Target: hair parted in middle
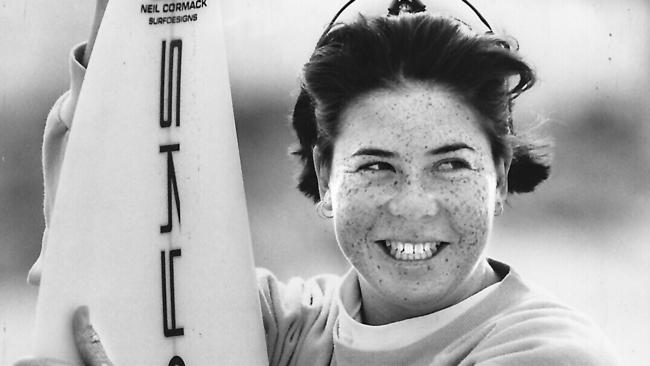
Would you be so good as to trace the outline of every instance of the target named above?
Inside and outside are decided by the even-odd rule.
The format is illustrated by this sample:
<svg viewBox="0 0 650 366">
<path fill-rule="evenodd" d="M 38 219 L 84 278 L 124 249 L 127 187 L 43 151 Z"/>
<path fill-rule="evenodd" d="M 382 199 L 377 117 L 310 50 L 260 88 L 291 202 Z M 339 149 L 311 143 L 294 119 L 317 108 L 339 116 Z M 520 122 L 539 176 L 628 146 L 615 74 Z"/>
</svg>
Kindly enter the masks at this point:
<svg viewBox="0 0 650 366">
<path fill-rule="evenodd" d="M 456 94 L 483 117 L 481 126 L 489 140 L 494 158 L 512 158 L 508 178 L 508 189 L 510 193 L 530 192 L 549 175 L 551 157 L 547 150 L 548 144 L 514 134 L 511 110 L 514 99 L 536 82 L 534 72 L 510 44 L 511 40 L 490 33 L 480 34 L 474 32 L 464 23 L 454 18 L 426 13 L 418 13 L 387 17 L 367 18 L 361 15 L 353 23 L 336 25 L 320 39 L 308 63 L 304 66 L 301 89 L 293 111 L 292 124 L 300 144 L 292 153 L 300 158 L 303 167 L 298 179 L 298 189 L 316 202 L 320 199 L 312 149 L 318 146 L 324 165 L 331 162 L 334 144 L 338 135 L 340 116 L 347 106 L 358 97 L 379 89 L 396 89 L 407 81 L 432 83 L 443 87 Z M 513 79 L 517 85 L 510 86 Z"/>
</svg>

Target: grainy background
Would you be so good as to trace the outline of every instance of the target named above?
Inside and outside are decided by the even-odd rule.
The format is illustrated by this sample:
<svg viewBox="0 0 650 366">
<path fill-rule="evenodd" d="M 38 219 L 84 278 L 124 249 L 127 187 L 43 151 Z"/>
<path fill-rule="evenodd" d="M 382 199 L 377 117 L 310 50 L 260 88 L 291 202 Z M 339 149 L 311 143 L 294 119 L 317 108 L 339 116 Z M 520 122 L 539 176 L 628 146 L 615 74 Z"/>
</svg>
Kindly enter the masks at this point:
<svg viewBox="0 0 650 366">
<path fill-rule="evenodd" d="M 535 65 L 541 82 L 518 102 L 516 122 L 532 125 L 541 118 L 549 120 L 546 129 L 556 140 L 556 157 L 552 179 L 531 195 L 513 197 L 506 213 L 498 219 L 489 254 L 514 266 L 520 273 L 556 294 L 563 301 L 589 314 L 605 331 L 619 351 L 623 364 L 645 364 L 650 357 L 650 249 L 649 245 L 650 193 L 650 79 L 650 6 L 644 0 L 545 0 L 474 0 L 493 25 L 519 39 L 522 54 Z M 257 264 L 271 269 L 282 279 L 325 272 L 341 273 L 347 267 L 338 252 L 329 223 L 317 218 L 312 206 L 294 190 L 292 177 L 296 167 L 286 153 L 294 138 L 287 127 L 287 116 L 297 93 L 297 77 L 320 32 L 343 1 L 295 0 L 254 1 L 224 0 L 222 5 L 226 29 L 234 105 Z M 49 107 L 67 87 L 67 55 L 73 45 L 87 38 L 94 1 L 0 0 L 0 233 L 0 366 L 11 365 L 18 357 L 29 354 L 37 289 L 25 285 L 26 272 L 38 254 L 42 229 L 40 149 L 43 126 Z M 380 15 L 390 1 L 359 0 L 342 18 L 349 19 L 361 10 Z M 451 1 L 425 1 L 430 10 L 435 7 L 476 23 L 470 13 Z"/>
</svg>

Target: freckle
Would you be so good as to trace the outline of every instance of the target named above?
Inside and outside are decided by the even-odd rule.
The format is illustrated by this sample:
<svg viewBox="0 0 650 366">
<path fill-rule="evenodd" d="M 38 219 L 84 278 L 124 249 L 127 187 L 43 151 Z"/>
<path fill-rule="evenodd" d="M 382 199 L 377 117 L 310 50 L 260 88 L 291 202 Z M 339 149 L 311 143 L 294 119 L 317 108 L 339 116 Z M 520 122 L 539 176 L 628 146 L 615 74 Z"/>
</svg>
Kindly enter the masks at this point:
<svg viewBox="0 0 650 366">
<path fill-rule="evenodd" d="M 431 270 L 431 266 L 429 265 L 427 265 L 427 270 L 430 271 Z"/>
<path fill-rule="evenodd" d="M 380 265 L 377 265 L 377 269 L 380 270 L 381 270 L 381 269 Z"/>
<path fill-rule="evenodd" d="M 445 258 L 445 262 L 448 262 L 450 260 L 447 258 Z"/>
</svg>

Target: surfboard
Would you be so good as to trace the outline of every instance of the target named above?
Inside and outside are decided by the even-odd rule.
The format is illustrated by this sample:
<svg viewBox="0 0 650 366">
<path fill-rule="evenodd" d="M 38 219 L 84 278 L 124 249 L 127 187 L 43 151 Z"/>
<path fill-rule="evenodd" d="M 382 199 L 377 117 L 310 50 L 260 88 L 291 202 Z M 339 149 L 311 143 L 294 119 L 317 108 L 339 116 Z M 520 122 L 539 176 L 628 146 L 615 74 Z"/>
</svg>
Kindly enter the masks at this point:
<svg viewBox="0 0 650 366">
<path fill-rule="evenodd" d="M 115 365 L 267 365 L 265 340 L 253 264 L 251 242 L 232 106 L 219 1 L 213 0 L 168 1 L 164 0 L 111 0 L 108 4 L 80 94 L 60 178 L 44 259 L 35 320 L 35 356 L 59 358 L 80 366 L 71 331 L 71 316 L 79 305 L 89 305 L 91 320 Z"/>
</svg>

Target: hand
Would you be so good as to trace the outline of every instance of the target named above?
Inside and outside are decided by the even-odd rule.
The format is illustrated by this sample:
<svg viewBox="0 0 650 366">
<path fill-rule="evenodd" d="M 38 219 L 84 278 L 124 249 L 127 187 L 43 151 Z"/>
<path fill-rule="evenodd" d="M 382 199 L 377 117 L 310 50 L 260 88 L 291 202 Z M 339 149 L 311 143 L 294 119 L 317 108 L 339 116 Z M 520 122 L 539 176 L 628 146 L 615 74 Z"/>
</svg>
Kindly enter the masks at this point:
<svg viewBox="0 0 650 366">
<path fill-rule="evenodd" d="M 87 306 L 81 306 L 75 310 L 72 323 L 75 344 L 82 360 L 85 366 L 113 366 L 113 363 L 108 358 L 96 332 L 90 324 L 88 310 Z M 20 360 L 13 366 L 71 366 L 71 364 L 60 360 L 48 358 L 30 358 Z"/>
<path fill-rule="evenodd" d="M 95 42 L 98 32 L 100 26 L 102 21 L 105 10 L 109 0 L 97 0 L 96 3 L 95 13 L 90 35 L 89 36 L 84 54 L 83 61 L 83 66 L 87 67 Z"/>
</svg>

